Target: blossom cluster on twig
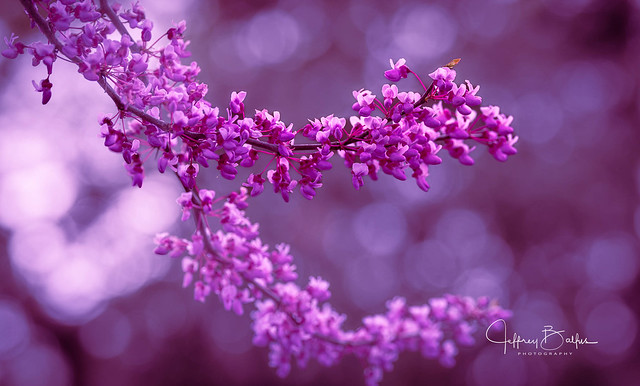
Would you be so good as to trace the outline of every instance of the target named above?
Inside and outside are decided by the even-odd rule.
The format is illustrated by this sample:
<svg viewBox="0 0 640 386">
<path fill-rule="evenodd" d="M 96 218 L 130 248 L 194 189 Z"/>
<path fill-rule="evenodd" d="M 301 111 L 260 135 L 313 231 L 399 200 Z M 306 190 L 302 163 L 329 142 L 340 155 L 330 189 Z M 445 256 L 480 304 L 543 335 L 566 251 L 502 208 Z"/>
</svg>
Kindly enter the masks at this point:
<svg viewBox="0 0 640 386">
<path fill-rule="evenodd" d="M 34 66 L 44 65 L 47 77 L 32 83 L 46 105 L 52 98 L 54 66 L 58 59 L 74 64 L 85 79 L 97 83 L 113 101 L 118 111 L 100 118 L 101 132 L 106 148 L 121 155 L 134 186 L 143 187 L 146 160 L 154 156 L 160 173 L 171 172 L 178 177 L 185 191 L 178 198 L 183 220 L 194 218 L 195 231 L 189 240 L 166 234 L 156 236 L 156 253 L 181 258 L 185 287 L 193 285 L 195 300 L 203 301 L 212 294 L 218 295 L 226 309 L 242 314 L 246 305 L 253 305 L 254 344 L 270 346 L 270 363 L 282 377 L 289 372 L 292 358 L 303 366 L 311 357 L 328 366 L 350 353 L 362 359 L 368 384 L 376 384 L 404 350 L 420 350 L 425 357 L 438 358 L 445 367 L 453 364 L 458 345 L 471 345 L 474 330 L 510 314 L 491 301 L 448 295 L 411 308 L 399 297 L 387 302 L 387 313 L 364 318 L 362 328 L 348 332 L 341 326 L 346 317 L 329 306 L 329 283 L 318 277 L 311 277 L 304 288 L 295 284 L 297 275 L 288 246 L 281 244 L 271 249 L 260 240 L 258 226 L 245 216 L 248 198 L 263 193 L 267 181 L 287 202 L 294 191 L 311 200 L 323 183 L 323 173 L 332 168 L 331 159 L 337 154 L 351 171 L 351 181 L 356 190 L 363 186 L 365 176 L 377 180 L 379 171 L 405 181 L 410 173 L 420 188 L 426 191 L 429 166 L 441 164 L 441 149 L 464 165 L 473 165 L 472 150 L 484 145 L 496 160 L 503 161 L 516 152 L 511 117 L 502 114 L 497 106 L 480 107 L 479 87 L 467 82 L 456 84 L 455 61 L 432 72 L 428 88 L 402 58 L 383 74 L 392 83 L 414 75 L 422 85 L 424 92 L 401 92 L 395 84 L 383 84 L 379 100 L 370 90 L 353 91 L 355 115 L 345 118 L 331 115 L 311 120 L 300 129 L 281 121 L 278 111 L 246 110 L 244 91 L 232 93 L 228 106 L 222 109 L 205 100 L 209 87 L 196 79 L 201 69 L 196 62 L 182 63 L 190 56 L 184 36 L 187 23 L 179 22 L 162 35 L 154 38 L 153 25 L 138 2 L 129 8 L 103 1 L 77 0 L 42 1 L 20 0 L 31 20 L 48 41 L 24 44 L 14 35 L 5 39 L 7 47 L 1 54 L 10 59 L 22 54 L 30 54 Z M 252 170 L 237 192 L 221 196 L 199 185 L 198 174 L 214 166 L 223 178 L 235 180 L 240 166 Z"/>
</svg>

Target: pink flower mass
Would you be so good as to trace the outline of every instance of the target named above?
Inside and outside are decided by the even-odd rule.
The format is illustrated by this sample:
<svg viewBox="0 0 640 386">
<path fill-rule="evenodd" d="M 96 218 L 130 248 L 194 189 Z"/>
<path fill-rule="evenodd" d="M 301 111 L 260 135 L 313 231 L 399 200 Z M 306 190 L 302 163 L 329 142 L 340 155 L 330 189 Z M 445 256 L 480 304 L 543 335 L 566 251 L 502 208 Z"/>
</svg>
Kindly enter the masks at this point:
<svg viewBox="0 0 640 386">
<path fill-rule="evenodd" d="M 385 79 L 395 83 L 414 75 L 423 88 L 416 91 L 400 91 L 396 84 L 382 84 L 379 99 L 373 91 L 362 89 L 353 92 L 352 116 L 333 114 L 310 120 L 300 127 L 282 120 L 279 112 L 249 107 L 251 96 L 244 91 L 232 92 L 227 105 L 215 106 L 206 99 L 209 86 L 199 80 L 200 66 L 189 59 L 186 23 L 182 21 L 160 35 L 153 35 L 153 22 L 147 19 L 140 3 L 127 7 L 105 1 L 22 1 L 24 10 L 45 39 L 30 43 L 18 41 L 15 35 L 5 39 L 4 57 L 13 59 L 21 55 L 30 55 L 33 66 L 43 66 L 47 77 L 32 84 L 42 95 L 42 103 L 46 105 L 65 84 L 52 84 L 50 77 L 63 60 L 76 66 L 79 81 L 94 82 L 115 105 L 98 123 L 105 148 L 120 155 L 133 185 L 144 189 L 147 167 L 176 178 L 184 190 L 176 200 L 183 221 L 194 221 L 192 235 L 182 237 L 164 233 L 157 236 L 155 253 L 182 260 L 183 287 L 193 286 L 195 300 L 205 302 L 217 296 L 225 309 L 238 314 L 251 314 L 254 345 L 269 347 L 269 363 L 282 378 L 288 375 L 294 362 L 303 367 L 311 359 L 325 366 L 334 366 L 346 356 L 355 356 L 362 364 L 367 385 L 378 384 L 404 351 L 416 351 L 446 367 L 453 366 L 460 347 L 472 345 L 490 324 L 511 314 L 487 298 L 443 294 L 420 305 L 408 305 L 403 297 L 395 297 L 386 303 L 386 312 L 364 317 L 359 328 L 345 328 L 347 317 L 329 303 L 332 295 L 328 281 L 313 275 L 302 285 L 288 245 L 279 244 L 272 248 L 261 239 L 259 226 L 245 214 L 253 197 L 264 194 L 266 184 L 287 203 L 296 193 L 311 201 L 325 184 L 324 175 L 340 163 L 350 171 L 353 186 L 359 190 L 383 173 L 401 181 L 411 178 L 423 192 L 429 190 L 429 171 L 443 162 L 443 149 L 465 166 L 475 164 L 474 153 L 483 149 L 500 162 L 516 154 L 513 117 L 503 114 L 496 105 L 480 106 L 479 86 L 456 81 L 456 70 L 443 66 L 428 75 L 432 83 L 425 83 L 418 75 L 423 69 L 410 68 L 406 59 L 391 60 L 391 69 L 383 70 Z M 202 186 L 201 173 L 217 173 L 221 178 L 237 182 L 236 190 L 224 195 L 216 186 Z M 238 169 L 250 169 L 247 178 Z"/>
</svg>

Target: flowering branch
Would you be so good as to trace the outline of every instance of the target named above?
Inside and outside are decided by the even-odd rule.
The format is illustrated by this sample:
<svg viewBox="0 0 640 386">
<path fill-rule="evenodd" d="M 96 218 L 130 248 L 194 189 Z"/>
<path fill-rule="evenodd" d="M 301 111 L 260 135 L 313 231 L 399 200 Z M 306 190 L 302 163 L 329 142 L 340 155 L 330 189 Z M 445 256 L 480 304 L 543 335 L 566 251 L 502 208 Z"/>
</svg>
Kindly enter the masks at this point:
<svg viewBox="0 0 640 386">
<path fill-rule="evenodd" d="M 387 303 L 387 314 L 364 317 L 362 328 L 346 331 L 341 327 L 346 317 L 333 309 L 326 301 L 330 299 L 329 284 L 319 277 L 311 277 L 305 288 L 300 288 L 292 282 L 297 278 L 288 246 L 281 244 L 271 251 L 256 237 L 258 228 L 245 217 L 242 208 L 246 207 L 247 192 L 234 193 L 216 202 L 224 204 L 221 209 L 213 209 L 215 192 L 200 189 L 197 193 L 192 190 L 182 194 L 178 201 L 183 208 L 183 220 L 194 214 L 197 230 L 190 241 L 166 234 L 158 235 L 156 253 L 178 257 L 187 254 L 182 261 L 185 274 L 183 286 L 194 284 L 196 300 L 202 301 L 213 292 L 221 298 L 225 308 L 243 314 L 243 304 L 255 303 L 257 309 L 252 313 L 255 345 L 269 345 L 271 352 L 271 365 L 276 367 L 279 375 L 284 376 L 290 371 L 291 359 L 295 358 L 302 367 L 310 357 L 327 366 L 333 365 L 345 355 L 354 354 L 365 363 L 365 374 L 369 384 L 375 384 L 381 380 L 383 370 L 390 371 L 400 352 L 405 350 L 420 351 L 426 358 L 437 358 L 445 366 L 453 366 L 458 345 L 471 345 L 474 341 L 472 334 L 480 325 L 487 325 L 497 319 L 509 317 L 508 313 L 486 298 L 477 299 L 448 295 L 442 298 L 431 299 L 428 305 L 409 307 L 403 298 L 395 298 Z M 223 230 L 211 235 L 206 217 L 219 217 Z"/>
<path fill-rule="evenodd" d="M 117 30 L 122 36 L 127 35 L 132 42 L 136 42 L 133 38 L 129 33 L 129 32 L 120 19 L 109 4 L 107 0 L 99 0 L 100 5 L 98 9 L 99 12 L 107 16 L 110 22 L 114 25 Z M 139 52 L 139 47 L 135 43 L 130 50 L 133 52 Z M 22 0 L 20 1 L 26 1 Z"/>
<path fill-rule="evenodd" d="M 297 187 L 304 197 L 311 200 L 322 185 L 322 173 L 332 168 L 331 160 L 337 153 L 351 171 L 352 183 L 359 190 L 366 175 L 375 180 L 379 171 L 405 181 L 408 169 L 420 188 L 427 191 L 428 168 L 441 163 L 440 149 L 467 166 L 475 163 L 470 154 L 477 146 L 485 146 L 499 162 L 516 153 L 512 121 L 495 106 L 480 107 L 479 86 L 455 83 L 457 59 L 429 74 L 432 82 L 427 86 L 402 58 L 383 74 L 391 83 L 414 75 L 424 89 L 423 93 L 400 92 L 395 84 L 384 84 L 380 100 L 370 90 L 353 91 L 355 114 L 347 119 L 331 115 L 312 120 L 297 130 L 281 121 L 278 111 L 257 110 L 247 115 L 244 102 L 247 92 L 233 92 L 224 112 L 204 100 L 209 87 L 196 79 L 200 69 L 195 61 L 185 66 L 181 61 L 190 55 L 183 37 L 187 25 L 180 21 L 151 44 L 153 24 L 138 3 L 126 10 L 105 0 L 61 1 L 20 0 L 32 22 L 49 41 L 24 45 L 12 34 L 2 55 L 11 59 L 28 52 L 33 58 L 33 65 L 45 64 L 47 77 L 34 85 L 45 105 L 52 96 L 51 76 L 54 62 L 59 58 L 74 64 L 86 80 L 96 82 L 113 101 L 118 112 L 99 119 L 106 148 L 121 155 L 134 185 L 143 187 L 145 159 L 155 153 L 159 172 L 169 169 L 179 178 L 185 190 L 177 200 L 182 209 L 182 220 L 195 219 L 195 229 L 190 240 L 164 234 L 157 235 L 155 252 L 182 259 L 183 287 L 193 285 L 195 299 L 203 302 L 211 293 L 218 295 L 226 309 L 241 314 L 247 304 L 253 305 L 254 344 L 270 346 L 270 363 L 282 377 L 288 374 L 293 358 L 302 366 L 312 357 L 328 367 L 351 353 L 362 359 L 368 384 L 376 384 L 404 350 L 420 350 L 426 358 L 438 358 L 443 365 L 452 367 L 458 346 L 473 344 L 472 332 L 510 314 L 489 300 L 448 295 L 430 300 L 426 305 L 409 307 L 399 296 L 387 303 L 387 313 L 364 318 L 362 328 L 347 331 L 341 327 L 346 317 L 330 307 L 329 283 L 318 277 L 311 277 L 304 289 L 295 284 L 298 275 L 287 245 L 280 244 L 271 249 L 260 240 L 257 225 L 244 216 L 248 198 L 262 193 L 267 180 L 286 202 Z M 261 157 L 268 159 L 264 170 L 250 174 L 238 191 L 216 198 L 216 191 L 202 188 L 197 181 L 199 170 L 215 164 L 222 177 L 234 180 L 239 166 L 253 168 Z M 217 231 L 208 224 L 211 219 L 220 224 Z M 295 143 L 303 138 L 311 143 Z M 133 38 L 137 29 L 141 38 Z"/>
</svg>

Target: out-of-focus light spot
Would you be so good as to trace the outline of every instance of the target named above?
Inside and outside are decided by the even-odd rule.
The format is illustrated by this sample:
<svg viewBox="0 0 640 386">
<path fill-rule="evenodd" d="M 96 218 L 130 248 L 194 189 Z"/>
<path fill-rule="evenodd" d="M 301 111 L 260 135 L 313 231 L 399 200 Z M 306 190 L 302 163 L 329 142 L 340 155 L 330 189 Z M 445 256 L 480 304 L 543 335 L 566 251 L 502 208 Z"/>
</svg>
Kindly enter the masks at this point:
<svg viewBox="0 0 640 386">
<path fill-rule="evenodd" d="M 574 17 L 579 14 L 583 12 L 590 4 L 593 0 L 544 0 L 543 2 L 549 12 L 568 18 Z"/>
<path fill-rule="evenodd" d="M 42 112 L 45 109 L 36 107 L 41 103 L 42 97 L 40 93 L 36 92 L 31 84 L 31 80 L 37 79 L 34 74 L 31 59 L 24 55 L 20 55 L 16 59 L 8 60 L 2 59 L 11 67 L 14 72 L 10 82 L 5 82 L 15 86 L 5 88 L 0 96 L 0 105 L 3 111 L 3 117 L 0 117 L 0 122 L 9 118 L 16 120 L 14 124 L 16 128 L 27 127 L 32 127 L 40 120 L 40 116 L 35 116 L 34 111 Z M 30 115 L 27 111 L 26 106 L 30 106 Z M 20 125 L 28 122 L 32 123 L 29 125 Z M 49 103 L 54 103 L 53 98 Z M 3 125 L 3 130 L 7 126 Z M 6 113 L 11 112 L 11 114 Z"/>
<path fill-rule="evenodd" d="M 574 150 L 576 146 L 575 140 L 566 135 L 557 137 L 554 140 L 547 143 L 544 151 L 535 152 L 535 155 L 538 159 L 556 167 L 560 166 L 564 167 L 568 167 L 574 158 Z"/>
<path fill-rule="evenodd" d="M 290 58 L 297 48 L 300 41 L 300 28 L 297 22 L 288 14 L 279 10 L 272 10 L 259 13 L 248 22 L 243 34 L 240 38 L 244 41 L 239 47 L 244 47 L 244 51 L 240 55 L 248 65 L 257 66 L 275 64 L 283 62 Z"/>
<path fill-rule="evenodd" d="M 309 62 L 305 69 L 305 81 L 299 83 L 294 92 L 293 91 L 290 97 L 305 102 L 296 104 L 296 108 L 301 116 L 308 117 L 315 116 L 323 112 L 335 111 L 345 105 L 351 105 L 353 100 L 352 96 L 344 92 L 344 85 L 353 80 L 353 76 L 347 62 L 341 61 L 331 61 L 318 60 Z M 321 110 L 317 110 L 319 106 L 323 106 Z M 327 79 L 333 79 L 329 83 Z M 322 89 L 322 93 L 317 91 Z"/>
<path fill-rule="evenodd" d="M 83 348 L 86 352 L 97 358 L 104 359 L 113 358 L 122 354 L 130 343 L 132 334 L 132 327 L 128 317 L 124 314 L 117 310 L 109 308 L 96 318 L 82 325 L 79 330 L 79 338 Z"/>
<path fill-rule="evenodd" d="M 167 229 L 179 214 L 175 204 L 175 195 L 168 186 L 157 183 L 153 175 L 148 177 L 142 190 L 127 188 L 130 194 L 117 197 L 104 213 L 94 213 L 95 219 L 87 218 L 88 227 L 65 235 L 61 228 L 55 225 L 75 204 L 80 178 L 100 186 L 130 183 L 122 166 L 121 155 L 111 153 L 102 146 L 96 117 L 103 111 L 113 111 L 113 103 L 102 93 L 96 93 L 95 85 L 88 82 L 75 83 L 79 76 L 72 66 L 60 66 L 56 71 L 54 82 L 59 85 L 74 84 L 74 87 L 55 87 L 53 99 L 46 107 L 39 106 L 40 95 L 30 87 L 22 87 L 2 93 L 0 106 L 9 114 L 1 114 L 2 140 L 0 144 L 0 161 L 4 166 L 0 172 L 0 224 L 13 229 L 9 245 L 9 257 L 18 277 L 23 277 L 31 292 L 51 316 L 65 323 L 80 323 L 99 311 L 105 300 L 134 291 L 149 281 L 164 274 L 170 263 L 170 259 L 160 259 L 152 253 L 151 234 Z M 35 73 L 24 56 L 10 63 L 17 65 L 13 82 L 29 86 Z"/>
<path fill-rule="evenodd" d="M 487 231 L 485 222 L 481 216 L 475 212 L 467 210 L 459 210 L 455 209 L 444 213 L 439 220 L 436 226 L 436 238 L 444 243 L 458 257 L 466 261 L 470 256 L 474 256 L 477 251 L 484 249 L 487 238 Z"/>
<path fill-rule="evenodd" d="M 305 27 L 297 29 L 300 34 L 300 39 L 295 56 L 296 60 L 310 60 L 324 54 L 331 46 L 331 38 L 327 33 L 327 19 L 326 12 L 321 2 L 300 2 L 297 6 L 290 11 L 290 15 L 295 19 L 297 25 Z"/>
<path fill-rule="evenodd" d="M 352 1 L 348 3 L 349 7 L 348 10 L 351 23 L 362 32 L 366 32 L 370 25 L 369 21 L 371 21 L 379 18 L 381 11 L 375 4 L 364 1 L 360 2 Z"/>
<path fill-rule="evenodd" d="M 426 181 L 430 184 L 430 189 L 427 193 L 417 187 L 413 179 L 406 181 L 400 181 L 394 178 L 392 180 L 393 190 L 386 189 L 381 192 L 385 195 L 385 199 L 397 201 L 398 205 L 405 207 L 412 207 L 418 203 L 423 204 L 432 204 L 440 202 L 453 195 L 454 195 L 467 185 L 472 177 L 472 173 L 468 173 L 468 168 L 463 174 L 460 167 L 452 162 L 443 162 L 442 164 L 429 168 L 429 174 Z M 396 200 L 398 194 L 405 198 L 402 200 Z"/>
<path fill-rule="evenodd" d="M 640 162 L 639 162 L 636 168 L 635 178 L 636 186 L 636 190 L 638 194 L 639 196 L 640 194 Z"/>
<path fill-rule="evenodd" d="M 616 292 L 604 291 L 600 288 L 592 286 L 589 282 L 583 279 L 582 282 L 582 286 L 575 296 L 574 301 L 574 306 L 575 314 L 580 323 L 584 326 L 588 317 L 593 310 L 599 305 L 617 298 Z"/>
<path fill-rule="evenodd" d="M 614 93 L 608 98 L 601 98 L 601 95 L 607 94 L 607 90 L 621 88 L 621 80 L 617 72 L 616 68 L 609 63 L 595 63 L 584 61 L 567 63 L 558 70 L 554 79 L 556 83 L 556 89 L 559 93 L 564 107 L 572 113 L 581 114 L 591 114 L 595 111 L 602 111 L 608 107 L 616 104 L 620 97 Z M 594 117 L 598 118 L 598 114 L 595 114 Z M 600 118 L 605 119 L 605 114 Z M 581 134 L 583 130 L 581 126 L 580 131 Z"/>
<path fill-rule="evenodd" d="M 358 245 L 351 232 L 345 232 L 344 229 L 351 229 L 352 225 L 351 212 L 343 209 L 334 209 L 329 216 L 323 235 L 323 247 L 325 256 L 337 266 L 342 266 L 345 256 L 359 256 L 363 254 L 363 250 Z"/>
<path fill-rule="evenodd" d="M 17 69 L 11 83 L 30 87 L 15 87 L 0 95 L 0 105 L 7 113 L 0 115 L 0 124 L 3 142 L 0 146 L 0 162 L 11 167 L 3 167 L 3 171 L 29 167 L 51 162 L 62 163 L 68 168 L 75 170 L 74 166 L 80 166 L 84 169 L 98 167 L 105 169 L 101 162 L 100 155 L 105 154 L 113 158 L 112 154 L 101 145 L 102 141 L 99 136 L 98 116 L 105 111 L 112 111 L 114 106 L 111 100 L 103 93 L 96 93 L 95 85 L 90 82 L 76 82 L 79 74 L 70 66 L 56 66 L 54 82 L 58 85 L 73 84 L 73 87 L 55 87 L 53 97 L 47 106 L 40 105 L 41 95 L 33 90 L 30 83 L 35 76 L 27 56 L 23 55 L 9 62 Z M 87 154 L 86 163 L 76 163 L 78 154 Z M 110 175 L 98 172 L 97 176 L 109 179 Z M 121 161 L 116 163 L 119 171 L 122 167 Z M 96 154 L 97 147 L 102 151 Z"/>
<path fill-rule="evenodd" d="M 100 299 L 123 295 L 136 290 L 153 278 L 161 277 L 166 271 L 171 263 L 170 259 L 162 259 L 152 253 L 153 246 L 151 235 L 167 229 L 178 215 L 175 205 L 175 193 L 170 188 L 157 182 L 158 176 L 150 176 L 145 182 L 145 188 L 141 189 L 126 188 L 115 198 L 111 206 L 87 228 L 73 247 L 75 255 L 84 259 L 96 266 L 105 283 L 99 295 Z"/>
<path fill-rule="evenodd" d="M 176 15 L 185 15 L 195 7 L 201 8 L 205 5 L 195 0 L 183 0 L 179 1 L 167 0 L 155 0 L 152 5 L 144 7 L 146 19 L 154 21 L 153 35 L 158 37 L 165 32 L 171 27 L 173 23 L 177 23 L 181 19 L 176 19 Z M 206 14 L 209 23 L 216 23 L 213 10 L 217 9 L 218 5 L 218 0 L 207 0 L 206 5 L 207 10 Z"/>
<path fill-rule="evenodd" d="M 354 217 L 353 224 L 353 228 L 357 239 L 361 244 L 365 248 L 374 256 L 390 254 L 395 251 L 403 242 L 406 237 L 407 229 L 406 220 L 402 211 L 397 206 L 390 204 L 377 203 L 368 205 L 360 209 Z"/>
<path fill-rule="evenodd" d="M 65 249 L 65 237 L 61 229 L 50 222 L 43 221 L 33 223 L 32 226 L 18 229 L 13 234 L 9 242 L 9 252 L 12 263 L 17 271 L 29 282 L 33 285 L 38 286 L 42 284 L 42 276 L 47 275 L 58 267 L 63 264 L 66 256 Z"/>
<path fill-rule="evenodd" d="M 468 270 L 460 274 L 453 287 L 453 293 L 474 297 L 487 296 L 493 299 L 499 299 L 503 302 L 508 300 L 508 292 L 504 283 L 494 272 L 484 269 L 477 268 L 477 269 Z"/>
<path fill-rule="evenodd" d="M 393 35 L 393 42 L 399 51 L 404 52 L 407 58 L 424 59 L 440 58 L 452 47 L 456 39 L 457 31 L 456 24 L 446 9 L 434 5 L 416 4 L 408 4 L 398 9 L 394 16 L 390 31 Z"/>
<path fill-rule="evenodd" d="M 519 107 L 517 116 L 517 120 L 519 128 L 518 134 L 524 142 L 536 144 L 545 144 L 554 138 L 563 124 L 564 115 L 557 100 L 553 95 L 546 93 L 532 93 L 524 96 L 518 100 Z"/>
<path fill-rule="evenodd" d="M 309 33 L 313 35 L 326 33 L 327 15 L 323 3 L 305 2 L 300 2 L 290 11 L 290 15 L 294 17 L 297 23 L 304 25 L 304 29 L 299 32 Z"/>
<path fill-rule="evenodd" d="M 514 258 L 513 253 L 510 247 L 503 238 L 496 236 L 492 234 L 488 234 L 484 244 L 484 248 L 476 250 L 475 253 L 467 255 L 463 260 L 464 268 L 478 267 L 490 272 L 490 276 L 497 281 L 503 281 L 508 279 L 512 274 L 514 270 Z"/>
<path fill-rule="evenodd" d="M 386 300 L 392 297 L 396 291 L 399 283 L 399 277 L 396 263 L 388 260 L 378 259 L 354 258 L 348 261 L 344 270 L 343 282 L 348 294 L 353 302 L 361 309 L 369 311 L 371 308 L 380 306 Z"/>
<path fill-rule="evenodd" d="M 126 186 L 131 184 L 131 179 L 126 173 L 123 166 L 121 155 L 108 151 L 103 145 L 103 141 L 94 135 L 88 135 L 90 136 L 81 149 L 78 164 L 82 164 L 81 175 L 82 181 L 98 187 L 107 187 L 110 189 L 116 186 Z M 96 124 L 96 130 L 100 129 Z"/>
<path fill-rule="evenodd" d="M 537 336 L 545 325 L 551 325 L 558 328 L 571 330 L 571 326 L 568 325 L 564 312 L 555 296 L 550 293 L 539 291 L 530 291 L 521 296 L 515 303 L 512 309 L 515 316 L 509 324 L 512 329 L 522 336 Z"/>
<path fill-rule="evenodd" d="M 393 41 L 393 35 L 389 34 L 390 26 L 389 22 L 386 17 L 380 16 L 366 21 L 368 22 L 362 27 L 366 29 L 365 36 L 366 42 L 366 46 L 359 44 L 349 44 L 353 48 L 345 46 L 350 42 L 348 41 L 342 43 L 343 51 L 349 50 L 355 56 L 368 54 L 368 59 L 364 62 L 365 84 L 379 84 L 382 73 L 389 65 L 389 58 L 395 59 L 406 56 L 406 52 L 404 52 L 396 46 Z M 416 61 L 409 57 L 410 65 L 417 65 Z"/>
<path fill-rule="evenodd" d="M 176 290 L 163 290 L 156 290 L 148 296 L 146 302 L 144 309 L 144 313 L 147 330 L 154 342 L 158 342 L 159 345 L 163 345 L 167 339 L 183 330 L 187 322 L 187 308 L 185 304 L 184 299 Z"/>
<path fill-rule="evenodd" d="M 436 240 L 428 240 L 414 246 L 408 250 L 403 260 L 404 266 L 404 273 L 407 281 L 415 290 L 424 290 L 432 288 L 443 289 L 451 286 L 459 274 L 459 264 L 458 260 L 445 245 Z"/>
<path fill-rule="evenodd" d="M 134 330 L 131 341 L 122 355 L 118 356 L 118 359 L 124 364 L 133 368 L 139 368 L 148 364 L 158 353 L 157 347 L 150 342 L 146 334 Z"/>
<path fill-rule="evenodd" d="M 493 344 L 485 348 L 475 359 L 469 371 L 467 378 L 467 383 L 471 385 L 483 386 L 506 385 L 512 385 L 514 386 L 526 384 L 528 379 L 532 379 L 530 374 L 526 371 L 526 361 L 515 355 L 503 355 L 503 349 L 500 345 Z M 507 329 L 511 329 L 510 325 Z"/>
<path fill-rule="evenodd" d="M 100 298 L 108 298 L 120 296 L 134 292 L 155 278 L 162 277 L 172 262 L 168 259 L 162 259 L 151 252 L 153 248 L 149 236 L 133 233 L 121 239 L 114 239 L 110 249 L 108 244 L 94 241 L 99 236 L 92 232 L 92 237 L 87 237 L 86 243 L 78 247 L 87 251 L 86 258 L 98 268 L 104 278 L 105 284 L 100 294 Z"/>
<path fill-rule="evenodd" d="M 104 273 L 100 271 L 96 265 L 86 260 L 79 257 L 68 257 L 64 263 L 49 275 L 46 279 L 44 295 L 47 301 L 47 304 L 58 317 L 71 319 L 82 318 L 95 311 L 95 308 L 102 299 L 100 295 L 104 290 Z"/>
<path fill-rule="evenodd" d="M 621 290 L 626 288 L 633 283 L 637 276 L 638 270 L 637 250 L 631 237 L 624 234 L 605 237 L 594 240 L 586 257 L 586 271 L 590 281 L 599 287 L 610 290 Z"/>
<path fill-rule="evenodd" d="M 3 175 L 0 182 L 0 223 L 13 228 L 44 219 L 56 220 L 67 212 L 75 200 L 77 193 L 77 183 L 72 171 L 62 164 L 54 162 L 21 169 L 15 169 Z"/>
<path fill-rule="evenodd" d="M 221 72 L 229 74 L 242 74 L 242 79 L 246 82 L 251 82 L 256 77 L 256 71 L 250 71 L 252 66 L 247 57 L 247 49 L 244 43 L 243 31 L 245 27 L 239 23 L 228 21 L 230 22 L 221 22 L 217 29 L 218 33 L 208 44 L 209 48 L 209 59 Z"/>
<path fill-rule="evenodd" d="M 6 300 L 0 300 L 0 361 L 5 361 L 19 354 L 29 342 L 31 333 L 29 323 L 21 307 L 13 302 Z"/>
<path fill-rule="evenodd" d="M 472 41 L 481 38 L 494 38 L 503 33 L 507 24 L 510 19 L 501 8 L 504 4 L 492 4 L 485 2 L 460 2 L 457 14 L 461 16 L 462 22 L 458 25 L 467 30 L 466 33 L 461 33 L 461 36 L 467 36 Z"/>
<path fill-rule="evenodd" d="M 153 278 L 163 276 L 172 261 L 152 254 L 153 247 L 151 234 L 167 229 L 179 213 L 176 209 L 174 195 L 171 191 L 156 182 L 157 176 L 153 176 L 148 179 L 150 191 L 127 188 L 114 198 L 113 204 L 88 227 L 73 247 L 74 254 L 96 266 L 105 283 L 99 296 L 105 298 L 123 295 L 136 290 Z M 149 194 L 158 196 L 153 198 Z"/>
<path fill-rule="evenodd" d="M 6 24 L 5 20 L 0 20 L 0 34 L 3 34 L 0 36 L 9 36 L 7 22 Z"/>
<path fill-rule="evenodd" d="M 634 223 L 636 235 L 639 239 L 640 237 L 640 207 L 639 205 L 636 209 L 634 217 Z"/>
<path fill-rule="evenodd" d="M 612 300 L 600 304 L 591 311 L 584 325 L 584 336 L 591 341 L 597 341 L 598 343 L 592 346 L 601 352 L 607 355 L 621 355 L 633 345 L 637 337 L 637 322 L 633 313 L 621 300 Z"/>
<path fill-rule="evenodd" d="M 403 198 L 396 203 L 404 208 L 414 208 L 416 204 L 423 204 L 427 202 L 433 203 L 439 201 L 443 196 L 442 192 L 447 191 L 450 187 L 443 181 L 444 186 L 441 185 L 437 186 L 441 189 L 435 189 L 427 193 L 422 190 L 412 181 L 401 181 L 394 178 L 391 181 L 390 186 L 393 190 L 386 189 L 385 199 L 395 195 Z M 434 184 L 434 180 L 440 180 L 440 178 L 433 178 L 429 174 L 428 181 L 430 185 Z M 442 176 L 442 174 L 438 172 L 438 176 Z"/>
<path fill-rule="evenodd" d="M 6 384 L 25 386 L 39 386 L 43 385 L 52 386 L 65 386 L 73 384 L 70 368 L 68 364 L 59 350 L 49 346 L 39 344 L 30 346 L 17 357 L 5 364 L 8 368 L 8 378 L 10 381 Z"/>
<path fill-rule="evenodd" d="M 173 186 L 165 183 L 164 178 L 160 182 L 160 177 L 156 175 L 145 179 L 143 189 L 133 189 L 125 190 L 119 202 L 118 209 L 119 215 L 130 220 L 129 224 L 136 231 L 142 234 L 153 235 L 159 232 L 165 231 L 176 219 L 177 212 L 177 206 L 175 200 L 177 193 Z"/>
<path fill-rule="evenodd" d="M 640 196 L 640 164 L 639 162 L 636 168 L 635 178 L 636 186 L 636 191 Z"/>
<path fill-rule="evenodd" d="M 24 128 L 14 123 L 10 123 L 7 118 L 0 117 L 0 127 L 2 127 L 2 141 L 0 141 L 0 162 L 3 166 L 0 170 L 0 175 L 8 171 L 24 169 L 26 167 L 40 166 L 43 162 L 48 162 L 52 159 L 58 159 L 58 153 L 64 152 L 56 152 L 51 143 L 38 131 Z"/>
<path fill-rule="evenodd" d="M 246 328 L 237 328 L 238 324 L 242 324 L 246 322 L 233 312 L 227 312 L 221 309 L 221 303 L 211 305 L 216 308 L 215 312 L 209 319 L 208 327 L 207 331 L 214 344 L 224 352 L 235 355 L 244 353 L 251 349 L 251 342 L 250 329 Z M 247 306 L 244 310 L 247 311 Z"/>
</svg>

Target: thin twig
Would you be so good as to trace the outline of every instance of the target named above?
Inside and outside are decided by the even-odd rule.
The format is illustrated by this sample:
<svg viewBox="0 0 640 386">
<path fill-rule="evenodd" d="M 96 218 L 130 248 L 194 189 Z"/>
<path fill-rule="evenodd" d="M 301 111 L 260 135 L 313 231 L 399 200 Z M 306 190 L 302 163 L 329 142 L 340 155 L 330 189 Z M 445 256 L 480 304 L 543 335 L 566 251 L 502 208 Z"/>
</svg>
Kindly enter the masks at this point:
<svg viewBox="0 0 640 386">
<path fill-rule="evenodd" d="M 171 132 L 171 123 L 162 120 L 154 117 L 142 110 L 130 105 L 124 103 L 122 99 L 108 82 L 104 74 L 100 74 L 100 78 L 97 82 L 104 91 L 113 101 L 117 108 L 121 111 L 127 111 L 145 121 L 154 125 L 164 132 Z M 47 38 L 56 48 L 58 52 L 62 52 L 64 46 L 57 38 L 49 26 L 47 22 L 37 11 L 34 4 L 31 0 L 19 0 L 31 18 L 36 24 Z M 122 34 L 130 35 L 128 31 L 108 4 L 107 0 L 100 0 L 100 11 L 107 15 L 118 31 Z M 278 145 L 256 139 L 250 138 L 245 142 L 253 146 L 266 150 L 278 155 L 280 154 Z M 306 144 L 291 145 L 291 151 L 316 151 L 324 145 L 318 143 L 310 143 Z M 344 142 L 336 141 L 330 143 L 330 150 L 338 150 L 347 145 L 363 140 L 365 138 L 353 137 Z M 433 83 L 414 106 L 417 107 L 424 103 L 428 100 L 433 89 Z M 70 60 L 79 65 L 83 63 L 79 57 L 73 56 Z M 437 142 L 444 138 L 438 138 Z"/>
<path fill-rule="evenodd" d="M 100 0 L 100 6 L 99 10 L 102 14 L 106 15 L 122 36 L 127 35 L 131 41 L 135 45 L 130 48 L 132 52 L 140 52 L 140 48 L 120 19 L 115 13 L 112 8 L 108 3 L 108 0 Z"/>
</svg>

